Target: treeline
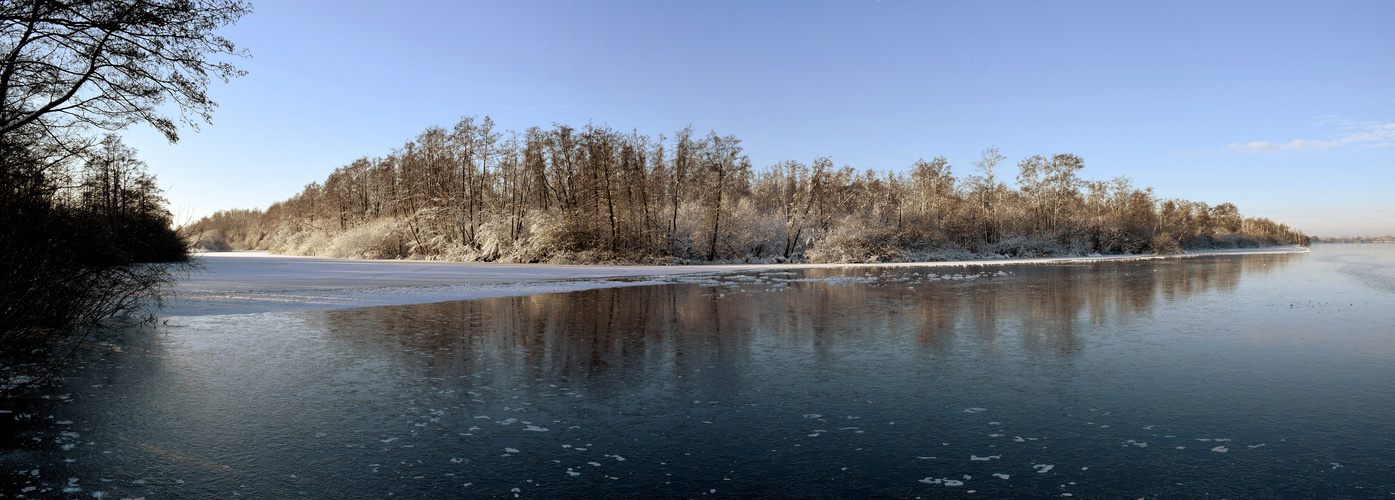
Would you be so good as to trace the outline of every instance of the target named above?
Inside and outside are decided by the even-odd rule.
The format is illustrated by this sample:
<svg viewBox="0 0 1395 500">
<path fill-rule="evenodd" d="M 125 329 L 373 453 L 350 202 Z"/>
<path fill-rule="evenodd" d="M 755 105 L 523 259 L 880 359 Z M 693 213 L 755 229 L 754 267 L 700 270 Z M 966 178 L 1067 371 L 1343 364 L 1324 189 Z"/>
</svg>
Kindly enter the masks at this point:
<svg viewBox="0 0 1395 500">
<path fill-rule="evenodd" d="M 824 158 L 753 168 L 736 137 L 712 133 L 699 137 L 689 127 L 669 137 L 618 131 L 604 126 L 530 128 L 523 132 L 499 131 L 490 118 L 465 117 L 451 129 L 432 127 L 384 156 L 358 159 L 267 210 L 223 211 L 183 228 L 204 249 L 266 248 L 278 253 L 358 258 L 418 258 L 471 261 L 551 262 L 878 261 L 932 260 L 998 255 L 1014 257 L 1101 253 L 1172 253 L 1191 248 L 1308 244 L 1306 235 L 1268 219 L 1243 217 L 1235 206 L 1158 198 L 1150 188 L 1136 188 L 1126 177 L 1099 182 L 1079 177 L 1085 161 L 1074 155 L 1033 156 L 1019 161 L 1013 170 L 995 148 L 985 150 L 969 175 L 957 178 L 945 157 L 917 161 L 904 172 L 859 171 Z"/>
<path fill-rule="evenodd" d="M 1346 235 L 1338 237 L 1311 237 L 1313 243 L 1395 243 L 1395 235 L 1375 236 L 1353 236 Z"/>
</svg>

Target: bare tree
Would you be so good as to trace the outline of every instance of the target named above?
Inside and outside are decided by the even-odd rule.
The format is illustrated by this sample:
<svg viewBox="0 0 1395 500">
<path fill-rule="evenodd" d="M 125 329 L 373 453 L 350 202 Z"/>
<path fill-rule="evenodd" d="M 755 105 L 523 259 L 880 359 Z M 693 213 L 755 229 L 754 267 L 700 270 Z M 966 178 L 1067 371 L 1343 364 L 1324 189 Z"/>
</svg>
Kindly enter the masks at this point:
<svg viewBox="0 0 1395 500">
<path fill-rule="evenodd" d="M 208 122 L 216 105 L 205 92 L 213 77 L 224 81 L 244 74 L 230 63 L 210 60 L 211 55 L 245 55 L 232 42 L 214 34 L 216 29 L 232 24 L 251 10 L 249 5 L 238 0 L 138 0 L 19 0 L 0 3 L 0 50 L 5 50 L 0 63 L 0 137 L 33 125 L 51 136 L 61 136 L 75 128 L 90 126 L 115 131 L 139 120 L 150 124 L 174 143 L 178 138 L 176 121 L 161 115 L 157 108 L 171 101 L 180 112 L 179 120 L 197 131 L 199 122 Z"/>
<path fill-rule="evenodd" d="M 993 243 L 997 241 L 1000 235 L 999 222 L 999 207 L 1001 195 L 1006 188 L 996 177 L 997 166 L 1007 158 L 999 154 L 998 148 L 992 146 L 982 151 L 980 159 L 973 164 L 981 175 L 971 177 L 969 183 L 970 189 L 985 221 L 983 233 L 984 242 Z"/>
</svg>

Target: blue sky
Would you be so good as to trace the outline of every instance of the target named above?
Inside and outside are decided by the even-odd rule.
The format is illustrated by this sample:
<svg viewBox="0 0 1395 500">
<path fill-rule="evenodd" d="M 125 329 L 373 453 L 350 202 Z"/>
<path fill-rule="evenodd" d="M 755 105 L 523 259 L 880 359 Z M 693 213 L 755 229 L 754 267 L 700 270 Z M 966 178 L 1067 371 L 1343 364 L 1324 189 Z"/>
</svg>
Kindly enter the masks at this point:
<svg viewBox="0 0 1395 500">
<path fill-rule="evenodd" d="M 358 157 L 384 155 L 432 125 L 452 126 L 463 115 L 491 116 L 504 129 L 591 122 L 669 136 L 685 126 L 738 136 L 755 166 L 826 156 L 859 169 L 902 170 L 918 158 L 948 157 L 957 176 L 968 175 L 981 149 L 996 145 L 1011 163 L 1035 154 L 1074 153 L 1086 159 L 1085 178 L 1106 179 L 1124 175 L 1164 196 L 1238 205 L 1245 215 L 1270 217 L 1316 235 L 1395 234 L 1395 2 L 973 2 L 951 3 L 887 1 L 805 2 L 260 2 L 252 14 L 222 33 L 251 52 L 253 58 L 233 61 L 250 74 L 210 90 L 220 105 L 213 122 L 171 146 L 147 127 L 134 127 L 123 134 L 160 179 L 181 222 L 227 208 L 267 207 Z"/>
</svg>

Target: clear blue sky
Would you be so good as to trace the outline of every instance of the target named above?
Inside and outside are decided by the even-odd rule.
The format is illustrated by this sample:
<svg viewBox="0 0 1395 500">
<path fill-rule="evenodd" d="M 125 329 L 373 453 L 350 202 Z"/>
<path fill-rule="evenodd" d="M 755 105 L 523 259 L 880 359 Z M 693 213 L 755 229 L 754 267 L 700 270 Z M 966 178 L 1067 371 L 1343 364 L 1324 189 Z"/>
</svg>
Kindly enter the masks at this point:
<svg viewBox="0 0 1395 500">
<path fill-rule="evenodd" d="M 157 174 L 181 220 L 226 208 L 266 207 L 360 156 L 382 156 L 432 125 L 452 126 L 462 115 L 489 115 L 505 129 L 590 122 L 669 136 L 685 126 L 738 136 L 755 166 L 824 156 L 859 169 L 901 170 L 920 157 L 947 156 L 957 176 L 967 175 L 982 148 L 997 145 L 1012 163 L 1035 154 L 1074 153 L 1086 159 L 1085 178 L 1104 179 L 1125 175 L 1165 196 L 1238 205 L 1245 215 L 1270 217 L 1317 235 L 1395 233 L 1395 2 L 877 2 L 299 2 L 265 0 L 225 35 L 254 55 L 234 62 L 250 74 L 210 90 L 220 105 L 211 124 L 171 146 L 147 127 L 134 127 L 123 134 Z"/>
</svg>

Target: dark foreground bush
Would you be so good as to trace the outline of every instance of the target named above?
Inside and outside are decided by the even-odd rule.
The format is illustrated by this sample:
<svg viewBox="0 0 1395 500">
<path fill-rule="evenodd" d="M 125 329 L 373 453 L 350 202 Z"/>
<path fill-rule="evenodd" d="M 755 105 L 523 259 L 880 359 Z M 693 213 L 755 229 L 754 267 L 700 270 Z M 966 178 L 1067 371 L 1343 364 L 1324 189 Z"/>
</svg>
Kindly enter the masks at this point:
<svg viewBox="0 0 1395 500">
<path fill-rule="evenodd" d="M 0 395 L 43 379 L 78 347 L 92 328 L 150 323 L 178 274 L 186 273 L 191 268 L 181 243 L 168 228 L 149 221 L 135 221 L 121 231 L 100 228 L 69 210 L 29 206 L 22 210 L 10 203 L 0 214 Z"/>
<path fill-rule="evenodd" d="M 0 169 L 0 396 L 16 388 L 42 380 L 77 348 L 92 328 L 151 322 L 177 276 L 191 268 L 183 243 L 174 231 L 162 203 L 150 203 L 146 210 L 104 210 L 100 204 L 72 202 L 53 193 L 31 165 L 11 163 Z"/>
</svg>

